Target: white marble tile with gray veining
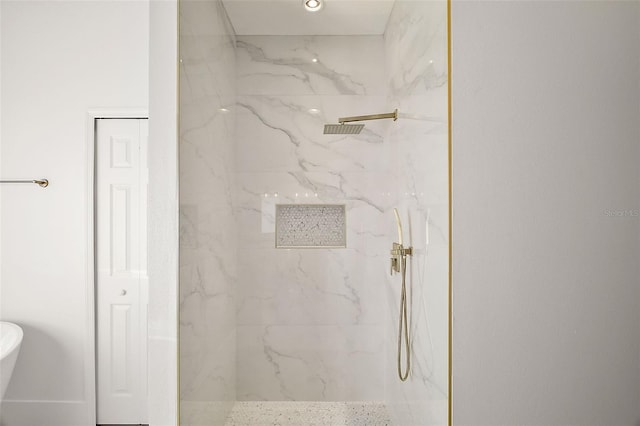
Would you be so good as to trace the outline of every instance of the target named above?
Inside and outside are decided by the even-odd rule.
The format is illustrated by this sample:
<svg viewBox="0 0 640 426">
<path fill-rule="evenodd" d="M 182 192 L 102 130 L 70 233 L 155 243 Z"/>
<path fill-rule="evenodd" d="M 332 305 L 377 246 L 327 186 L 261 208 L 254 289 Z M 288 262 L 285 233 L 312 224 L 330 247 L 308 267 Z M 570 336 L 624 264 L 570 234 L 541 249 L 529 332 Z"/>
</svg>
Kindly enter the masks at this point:
<svg viewBox="0 0 640 426">
<path fill-rule="evenodd" d="M 245 95 L 383 95 L 387 92 L 384 83 L 384 63 L 383 40 L 381 36 L 240 36 L 237 41 L 238 79 L 238 94 Z"/>
<path fill-rule="evenodd" d="M 236 397 L 236 379 L 235 288 L 237 281 L 236 257 L 237 227 L 234 202 L 235 198 L 235 120 L 230 107 L 235 103 L 235 41 L 231 25 L 220 2 L 187 1 L 181 2 L 180 13 L 181 25 L 180 50 L 181 54 L 180 91 L 180 286 L 179 290 L 180 310 L 180 369 L 181 425 L 222 424 Z"/>
<path fill-rule="evenodd" d="M 388 401 L 394 422 L 404 424 L 446 424 L 447 378 L 447 332 L 446 323 L 448 299 L 447 288 L 442 284 L 447 282 L 447 248 L 442 246 L 428 249 L 428 253 L 420 249 L 410 260 L 409 268 L 412 272 L 407 282 L 408 297 L 412 301 L 409 312 L 409 324 L 411 344 L 411 367 L 409 379 L 405 382 L 401 382 L 397 375 L 396 357 L 397 345 L 387 344 L 386 386 Z M 400 277 L 396 276 L 390 279 L 387 289 L 390 313 L 388 327 L 392 334 L 391 340 L 397 340 L 397 334 L 400 293 L 399 295 Z"/>
<path fill-rule="evenodd" d="M 379 400 L 383 398 L 383 372 L 380 368 L 384 355 L 382 351 L 383 329 L 379 326 L 238 326 L 238 400 L 302 400 L 321 401 L 344 400 Z"/>
<path fill-rule="evenodd" d="M 385 324 L 384 317 L 380 315 L 380 307 L 384 306 L 387 266 L 387 258 L 371 259 L 352 250 L 312 250 L 290 249 L 279 250 L 261 249 L 247 249 L 241 264 L 237 302 L 237 320 L 239 325 L 257 325 L 266 324 L 289 325 L 340 325 L 363 324 Z M 375 267 L 364 265 L 377 260 Z"/>
<path fill-rule="evenodd" d="M 395 177 L 398 186 L 401 190 L 398 205 L 405 227 L 405 242 L 414 246 L 414 252 L 409 261 L 407 280 L 408 299 L 412 301 L 409 307 L 409 323 L 412 365 L 409 378 L 405 383 L 398 379 L 396 361 L 398 320 L 400 309 L 400 276 L 387 277 L 388 327 L 391 335 L 385 344 L 387 362 L 385 370 L 386 401 L 394 424 L 430 424 L 443 425 L 447 423 L 448 325 L 448 208 L 447 71 L 447 38 L 446 1 L 423 2 L 398 0 L 395 4 L 385 32 L 385 56 L 389 89 L 388 100 L 400 109 L 399 125 L 390 129 L 386 136 L 388 142 L 396 148 L 398 172 Z"/>
<path fill-rule="evenodd" d="M 369 122 L 360 135 L 323 135 L 324 124 L 337 122 L 339 117 L 385 112 L 387 100 L 382 96 L 239 96 L 238 101 L 237 163 L 239 171 L 379 171 L 389 169 L 388 157 L 392 148 L 385 140 L 385 135 L 394 123 L 390 121 L 385 122 L 379 121 Z"/>
<path fill-rule="evenodd" d="M 207 338 L 207 336 L 195 335 L 183 328 L 184 333 L 180 335 L 181 343 L 180 355 L 181 365 L 187 363 L 190 368 L 181 370 L 181 401 L 235 401 L 236 379 L 236 370 L 228 367 L 236 363 L 236 337 L 235 330 L 229 331 L 227 326 L 227 330 L 209 331 L 215 339 Z M 223 335 L 219 331 L 227 331 Z"/>
<path fill-rule="evenodd" d="M 413 1 L 397 0 L 394 5 L 384 36 L 385 42 L 385 58 L 387 65 L 387 73 L 388 83 L 392 97 L 396 99 L 400 99 L 423 94 L 436 88 L 447 86 L 447 40 L 446 1 Z"/>
<path fill-rule="evenodd" d="M 404 199 L 400 206 L 406 234 L 411 235 L 406 243 L 413 246 L 415 252 L 408 260 L 408 272 L 406 280 L 408 297 L 411 301 L 409 312 L 409 325 L 411 345 L 411 368 L 409 380 L 403 383 L 397 378 L 396 353 L 398 347 L 394 344 L 386 344 L 388 363 L 386 367 L 386 383 L 390 404 L 390 411 L 395 422 L 410 424 L 421 419 L 426 419 L 435 424 L 446 424 L 446 411 L 442 409 L 447 397 L 448 345 L 447 309 L 448 303 L 448 246 L 446 242 L 448 237 L 444 232 L 448 223 L 447 206 L 429 206 L 424 211 L 414 198 Z M 401 275 L 396 275 L 386 278 L 389 283 L 386 287 L 389 317 L 388 327 L 393 335 L 393 340 L 397 339 L 397 331 L 400 308 L 400 295 Z"/>
<path fill-rule="evenodd" d="M 379 253 L 381 242 L 385 239 L 384 225 L 388 224 L 387 215 L 398 199 L 397 189 L 387 174 L 381 173 L 243 173 L 238 175 L 238 219 L 240 226 L 240 245 L 258 248 L 273 248 L 275 244 L 275 204 L 337 203 L 346 205 L 347 215 L 347 247 L 368 255 Z"/>
</svg>

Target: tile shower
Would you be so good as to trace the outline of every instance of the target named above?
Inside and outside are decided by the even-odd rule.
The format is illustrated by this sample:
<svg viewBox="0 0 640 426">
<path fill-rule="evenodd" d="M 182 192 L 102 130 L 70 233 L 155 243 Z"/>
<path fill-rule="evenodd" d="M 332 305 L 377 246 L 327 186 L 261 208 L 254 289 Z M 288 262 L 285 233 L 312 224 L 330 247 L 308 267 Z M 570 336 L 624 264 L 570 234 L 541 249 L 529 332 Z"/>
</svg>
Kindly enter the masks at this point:
<svg viewBox="0 0 640 426">
<path fill-rule="evenodd" d="M 181 1 L 180 18 L 180 388 L 182 425 L 245 424 L 240 420 L 262 403 L 295 414 L 297 403 L 343 412 L 347 403 L 351 414 L 336 423 L 336 413 L 325 413 L 331 424 L 373 424 L 359 422 L 356 407 L 365 407 L 385 424 L 408 425 L 446 424 L 447 382 L 447 323 L 448 255 L 446 2 L 396 1 L 384 35 L 360 36 L 236 36 L 221 1 Z M 346 248 L 275 248 L 276 205 L 345 205 Z M 400 382 L 396 374 L 397 326 L 399 295 L 398 276 L 389 277 L 389 249 L 397 237 L 392 208 L 398 207 L 405 223 L 405 237 L 415 249 L 409 268 L 413 372 L 407 382 Z M 393 111 L 400 109 L 399 121 L 368 122 L 360 135 L 322 135 L 323 123 L 336 123 L 337 117 Z M 278 424 L 268 419 L 246 424 Z"/>
</svg>

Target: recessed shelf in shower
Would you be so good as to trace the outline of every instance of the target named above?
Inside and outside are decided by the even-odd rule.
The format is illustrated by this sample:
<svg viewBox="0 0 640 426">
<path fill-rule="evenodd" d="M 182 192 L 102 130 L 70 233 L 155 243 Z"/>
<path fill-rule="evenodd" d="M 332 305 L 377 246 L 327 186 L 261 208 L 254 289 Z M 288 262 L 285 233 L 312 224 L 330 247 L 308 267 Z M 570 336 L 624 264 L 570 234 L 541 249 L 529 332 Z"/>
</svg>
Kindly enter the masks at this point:
<svg viewBox="0 0 640 426">
<path fill-rule="evenodd" d="M 276 239 L 275 244 L 276 248 L 346 248 L 346 208 L 344 204 L 277 204 L 276 209 Z"/>
</svg>

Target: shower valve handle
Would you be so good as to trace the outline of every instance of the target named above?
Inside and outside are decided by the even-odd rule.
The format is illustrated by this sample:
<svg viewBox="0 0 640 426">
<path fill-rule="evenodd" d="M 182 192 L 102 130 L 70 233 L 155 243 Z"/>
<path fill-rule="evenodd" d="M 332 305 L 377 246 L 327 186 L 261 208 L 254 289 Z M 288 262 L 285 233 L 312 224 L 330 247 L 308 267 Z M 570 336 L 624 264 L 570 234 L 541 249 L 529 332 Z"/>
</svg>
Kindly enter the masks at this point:
<svg viewBox="0 0 640 426">
<path fill-rule="evenodd" d="M 406 248 L 402 245 L 397 243 L 393 243 L 393 246 L 390 252 L 393 257 L 404 257 L 408 255 L 411 256 L 412 254 L 412 247 L 408 247 Z"/>
<path fill-rule="evenodd" d="M 401 259 L 406 257 L 407 255 L 412 256 L 412 247 L 404 248 L 402 244 L 399 244 L 394 242 L 392 248 L 390 252 L 391 256 L 391 263 L 390 274 L 393 275 L 393 272 L 400 272 L 401 264 Z"/>
</svg>

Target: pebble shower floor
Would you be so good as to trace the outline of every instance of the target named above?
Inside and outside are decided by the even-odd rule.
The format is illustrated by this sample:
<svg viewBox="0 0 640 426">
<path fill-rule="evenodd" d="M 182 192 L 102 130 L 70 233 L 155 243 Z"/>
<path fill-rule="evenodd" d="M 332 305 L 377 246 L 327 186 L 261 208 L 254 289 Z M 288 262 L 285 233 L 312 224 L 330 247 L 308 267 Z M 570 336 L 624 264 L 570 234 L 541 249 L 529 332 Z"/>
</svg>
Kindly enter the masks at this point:
<svg viewBox="0 0 640 426">
<path fill-rule="evenodd" d="M 392 426 L 391 420 L 383 403 L 375 402 L 320 402 L 300 401 L 252 402 L 236 402 L 224 426 Z"/>
</svg>

